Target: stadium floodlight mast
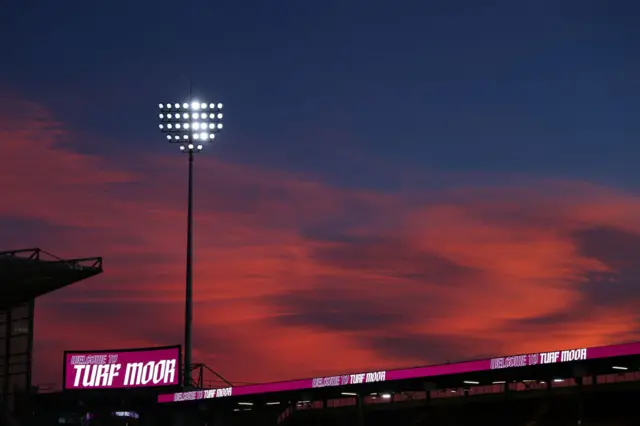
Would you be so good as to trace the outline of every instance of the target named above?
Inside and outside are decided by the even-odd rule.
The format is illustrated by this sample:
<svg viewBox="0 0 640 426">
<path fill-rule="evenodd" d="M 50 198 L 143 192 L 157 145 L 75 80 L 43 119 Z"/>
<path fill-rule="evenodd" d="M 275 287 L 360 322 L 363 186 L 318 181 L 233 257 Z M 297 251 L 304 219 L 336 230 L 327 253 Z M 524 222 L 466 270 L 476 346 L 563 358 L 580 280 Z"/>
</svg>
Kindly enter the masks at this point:
<svg viewBox="0 0 640 426">
<path fill-rule="evenodd" d="M 193 255 L 192 239 L 193 217 L 193 154 L 202 151 L 205 146 L 214 142 L 217 133 L 221 131 L 223 127 L 222 103 L 204 103 L 196 101 L 192 101 L 188 103 L 159 103 L 159 109 L 160 129 L 169 143 L 174 144 L 184 153 L 188 154 L 188 192 L 186 270 L 185 319 L 184 352 L 184 374 L 183 379 L 185 388 L 191 386 L 192 344 L 192 318 L 193 300 L 192 277 L 193 271 L 192 267 Z"/>
</svg>

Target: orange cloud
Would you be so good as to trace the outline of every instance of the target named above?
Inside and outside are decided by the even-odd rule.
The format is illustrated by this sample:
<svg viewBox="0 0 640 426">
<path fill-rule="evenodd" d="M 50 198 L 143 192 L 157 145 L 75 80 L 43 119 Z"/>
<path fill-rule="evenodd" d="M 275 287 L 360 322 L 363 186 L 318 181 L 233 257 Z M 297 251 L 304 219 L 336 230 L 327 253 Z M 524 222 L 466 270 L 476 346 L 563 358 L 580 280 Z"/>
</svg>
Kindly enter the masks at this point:
<svg viewBox="0 0 640 426">
<path fill-rule="evenodd" d="M 354 370 L 456 360 L 483 355 L 604 344 L 637 338 L 637 316 L 640 294 L 635 285 L 640 273 L 634 258 L 640 247 L 640 197 L 616 189 L 570 181 L 529 182 L 501 187 L 463 186 L 422 193 L 393 193 L 337 188 L 301 176 L 217 160 L 204 154 L 196 159 L 195 296 L 195 361 L 204 362 L 232 380 L 262 381 Z M 67 144 L 74 133 L 36 104 L 21 103 L 19 108 L 0 108 L 0 157 L 10 159 L 0 171 L 0 221 L 10 226 L 4 239 L 14 247 L 38 245 L 64 256 L 104 255 L 105 274 L 46 297 L 38 302 L 36 357 L 38 382 L 58 382 L 62 350 L 180 343 L 182 332 L 185 230 L 186 164 L 180 157 L 142 156 L 133 167 L 116 159 L 78 153 Z"/>
</svg>

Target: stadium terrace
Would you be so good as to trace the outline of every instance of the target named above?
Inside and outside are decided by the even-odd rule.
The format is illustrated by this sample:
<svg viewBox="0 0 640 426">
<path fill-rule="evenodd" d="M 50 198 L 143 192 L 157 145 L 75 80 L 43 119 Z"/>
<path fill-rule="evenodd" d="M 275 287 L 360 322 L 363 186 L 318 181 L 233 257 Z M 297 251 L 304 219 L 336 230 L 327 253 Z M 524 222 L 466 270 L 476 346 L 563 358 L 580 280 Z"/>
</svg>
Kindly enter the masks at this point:
<svg viewBox="0 0 640 426">
<path fill-rule="evenodd" d="M 552 351 L 545 351 L 455 363 L 403 369 L 361 372 L 271 383 L 257 384 L 162 394 L 158 396 L 158 403 L 166 403 L 224 398 L 253 396 L 259 399 L 263 394 L 287 394 L 296 393 L 305 396 L 306 400 L 315 392 L 325 391 L 320 397 L 326 398 L 328 389 L 336 395 L 350 394 L 391 392 L 398 389 L 434 389 L 453 385 L 458 382 L 458 386 L 504 384 L 509 382 L 527 380 L 523 375 L 529 378 L 536 376 L 540 378 L 539 382 L 551 384 L 560 380 L 581 378 L 587 376 L 609 374 L 622 371 L 637 370 L 640 347 L 640 342 L 620 345 Z M 272 395 L 271 399 L 278 399 L 277 395 Z"/>
</svg>

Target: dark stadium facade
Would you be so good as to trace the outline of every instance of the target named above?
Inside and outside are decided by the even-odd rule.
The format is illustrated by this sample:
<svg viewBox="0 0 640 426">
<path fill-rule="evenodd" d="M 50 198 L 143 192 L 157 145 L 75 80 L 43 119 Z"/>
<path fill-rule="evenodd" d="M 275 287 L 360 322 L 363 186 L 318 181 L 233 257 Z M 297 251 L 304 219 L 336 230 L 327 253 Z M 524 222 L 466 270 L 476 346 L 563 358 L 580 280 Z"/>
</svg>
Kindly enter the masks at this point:
<svg viewBox="0 0 640 426">
<path fill-rule="evenodd" d="M 32 359 L 35 310 L 36 299 L 43 295 L 96 275 L 102 273 L 102 258 L 98 257 L 73 259 L 63 259 L 50 254 L 38 248 L 0 251 L 0 423 L 20 413 L 29 411 L 31 398 L 35 390 L 32 386 Z"/>
</svg>

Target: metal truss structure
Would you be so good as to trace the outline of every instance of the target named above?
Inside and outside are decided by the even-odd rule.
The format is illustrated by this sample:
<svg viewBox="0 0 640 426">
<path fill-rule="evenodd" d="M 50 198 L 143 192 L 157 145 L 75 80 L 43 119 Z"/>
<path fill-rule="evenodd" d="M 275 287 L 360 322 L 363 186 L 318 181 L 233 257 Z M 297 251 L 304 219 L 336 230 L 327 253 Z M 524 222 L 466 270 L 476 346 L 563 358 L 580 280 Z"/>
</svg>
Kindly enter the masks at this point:
<svg viewBox="0 0 640 426">
<path fill-rule="evenodd" d="M 25 303 L 37 297 L 59 289 L 71 284 L 102 273 L 102 257 L 67 259 L 62 259 L 38 248 L 4 251 L 0 251 L 0 310 Z"/>
</svg>

